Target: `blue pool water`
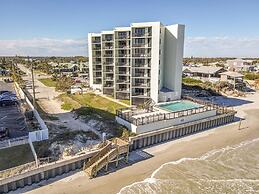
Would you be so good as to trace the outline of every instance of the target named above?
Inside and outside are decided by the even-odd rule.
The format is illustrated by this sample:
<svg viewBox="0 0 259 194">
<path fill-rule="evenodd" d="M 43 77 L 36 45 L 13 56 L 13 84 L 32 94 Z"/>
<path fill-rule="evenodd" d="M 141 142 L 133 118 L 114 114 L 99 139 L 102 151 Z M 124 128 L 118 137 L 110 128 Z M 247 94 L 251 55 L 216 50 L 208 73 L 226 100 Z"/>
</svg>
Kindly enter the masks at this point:
<svg viewBox="0 0 259 194">
<path fill-rule="evenodd" d="M 167 110 L 171 112 L 175 112 L 185 110 L 196 108 L 198 108 L 202 106 L 202 105 L 189 101 L 183 100 L 184 101 L 179 101 L 165 104 L 159 105 L 159 107 Z"/>
</svg>

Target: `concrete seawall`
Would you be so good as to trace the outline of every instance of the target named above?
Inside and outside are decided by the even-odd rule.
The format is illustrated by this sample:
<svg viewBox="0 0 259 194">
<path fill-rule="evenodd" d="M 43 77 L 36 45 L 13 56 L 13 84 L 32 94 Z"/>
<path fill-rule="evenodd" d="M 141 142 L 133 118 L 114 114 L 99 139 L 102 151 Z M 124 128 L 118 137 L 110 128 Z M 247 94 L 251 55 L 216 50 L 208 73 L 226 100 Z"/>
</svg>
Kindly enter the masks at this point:
<svg viewBox="0 0 259 194">
<path fill-rule="evenodd" d="M 132 137 L 130 137 L 130 151 L 131 151 L 149 146 L 155 144 L 166 141 L 171 140 L 188 135 L 202 131 L 206 130 L 207 129 L 215 127 L 235 121 L 234 120 L 234 118 L 235 112 L 230 112 L 224 114 L 215 116 L 200 120 L 191 122 L 184 124 L 166 128 L 150 132 L 145 133 Z"/>
<path fill-rule="evenodd" d="M 19 188 L 23 188 L 25 186 L 40 182 L 42 180 L 46 180 L 69 172 L 78 169 L 82 168 L 85 160 L 88 160 L 99 151 L 97 150 L 92 152 L 91 152 L 84 155 L 78 156 L 71 159 L 63 160 L 51 163 L 48 164 L 20 174 L 21 175 L 17 175 L 0 180 L 0 193 L 6 193 L 10 191 L 13 191 Z"/>
</svg>

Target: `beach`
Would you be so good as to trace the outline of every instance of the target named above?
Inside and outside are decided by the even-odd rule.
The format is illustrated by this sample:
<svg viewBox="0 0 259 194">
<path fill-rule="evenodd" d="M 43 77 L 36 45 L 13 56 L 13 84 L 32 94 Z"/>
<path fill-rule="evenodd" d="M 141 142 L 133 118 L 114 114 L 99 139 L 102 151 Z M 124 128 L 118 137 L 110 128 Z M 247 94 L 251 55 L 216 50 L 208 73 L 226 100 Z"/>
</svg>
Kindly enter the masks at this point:
<svg viewBox="0 0 259 194">
<path fill-rule="evenodd" d="M 239 129 L 239 122 L 234 123 L 224 126 L 222 126 L 199 133 L 172 141 L 160 144 L 142 150 L 153 156 L 142 161 L 130 165 L 116 171 L 103 176 L 100 176 L 90 180 L 82 171 L 78 172 L 64 178 L 60 177 L 46 181 L 42 181 L 40 184 L 32 186 L 16 191 L 18 193 L 88 193 L 118 193 L 124 187 L 139 181 L 142 181 L 150 177 L 155 170 L 165 163 L 179 160 L 183 158 L 195 158 L 214 150 L 224 148 L 228 146 L 235 145 L 245 141 L 255 139 L 259 137 L 259 130 L 256 125 L 259 120 L 259 109 L 251 109 L 249 110 L 243 109 L 247 119 L 241 122 L 241 129 Z"/>
</svg>

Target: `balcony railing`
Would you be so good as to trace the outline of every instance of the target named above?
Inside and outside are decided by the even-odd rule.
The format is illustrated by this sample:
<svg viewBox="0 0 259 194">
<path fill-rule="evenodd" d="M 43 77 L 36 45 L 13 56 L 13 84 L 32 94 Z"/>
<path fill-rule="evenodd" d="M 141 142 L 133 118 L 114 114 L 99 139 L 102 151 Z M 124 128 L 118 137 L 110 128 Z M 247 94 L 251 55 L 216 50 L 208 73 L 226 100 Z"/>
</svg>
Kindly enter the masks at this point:
<svg viewBox="0 0 259 194">
<path fill-rule="evenodd" d="M 114 81 L 114 78 L 112 77 L 105 77 L 104 80 L 110 81 Z"/>
<path fill-rule="evenodd" d="M 103 57 L 113 57 L 113 54 L 104 54 Z"/>
<path fill-rule="evenodd" d="M 102 71 L 102 68 L 93 68 L 94 71 Z"/>
<path fill-rule="evenodd" d="M 113 84 L 104 84 L 103 87 L 113 87 Z"/>
<path fill-rule="evenodd" d="M 150 83 L 135 83 L 131 86 L 135 87 L 133 86 L 142 87 L 150 87 Z"/>
<path fill-rule="evenodd" d="M 130 57 L 130 54 L 119 54 L 116 56 L 121 57 Z"/>
<path fill-rule="evenodd" d="M 133 63 L 133 67 L 138 67 L 145 68 L 149 68 L 150 66 L 150 64 L 148 63 L 143 64 L 139 63 L 135 63 L 134 65 Z"/>
<path fill-rule="evenodd" d="M 135 37 L 147 37 L 152 36 L 152 33 L 135 33 L 133 32 L 132 36 Z"/>
<path fill-rule="evenodd" d="M 96 58 L 101 58 L 101 54 L 95 54 L 91 57 Z"/>
<path fill-rule="evenodd" d="M 140 92 L 134 92 L 133 91 L 132 96 L 142 96 L 149 97 L 150 96 L 150 92 L 142 92 L 144 93 Z"/>
<path fill-rule="evenodd" d="M 102 40 L 108 42 L 113 41 L 113 38 L 105 38 Z"/>
<path fill-rule="evenodd" d="M 131 47 L 146 47 L 144 48 L 148 47 L 151 47 L 151 44 L 140 43 L 136 43 L 131 45 L 133 46 Z"/>
<path fill-rule="evenodd" d="M 92 64 L 96 66 L 97 65 L 102 65 L 101 62 L 95 62 Z"/>
<path fill-rule="evenodd" d="M 96 44 L 101 43 L 101 40 L 92 40 L 92 43 Z"/>
<path fill-rule="evenodd" d="M 149 78 L 151 76 L 147 73 L 135 73 L 134 72 L 133 77 L 140 77 L 141 79 L 141 77 L 145 78 Z"/>
<path fill-rule="evenodd" d="M 117 74 L 130 75 L 130 72 L 128 71 L 118 71 Z"/>
<path fill-rule="evenodd" d="M 135 57 L 151 57 L 151 53 L 133 53 L 132 56 Z"/>
<path fill-rule="evenodd" d="M 113 46 L 107 46 L 103 47 L 103 49 L 109 50 L 113 49 Z"/>
<path fill-rule="evenodd" d="M 126 63 L 128 62 L 124 63 L 116 62 L 116 66 L 130 66 L 130 63 Z"/>
<path fill-rule="evenodd" d="M 119 35 L 118 34 L 117 39 L 121 39 L 119 40 L 124 39 L 130 39 L 130 36 L 128 35 Z"/>
<path fill-rule="evenodd" d="M 130 89 L 128 88 L 118 88 L 115 90 L 119 91 L 130 92 Z"/>
<path fill-rule="evenodd" d="M 119 79 L 115 82 L 120 83 L 130 83 L 130 80 L 126 79 Z"/>
<path fill-rule="evenodd" d="M 94 52 L 95 51 L 97 51 L 101 50 L 101 47 L 93 47 Z"/>
<path fill-rule="evenodd" d="M 116 48 L 126 49 L 131 47 L 128 45 L 117 45 Z"/>
<path fill-rule="evenodd" d="M 114 72 L 114 70 L 112 69 L 105 69 L 104 72 Z"/>
<path fill-rule="evenodd" d="M 103 62 L 103 65 L 108 66 L 113 66 L 115 64 L 112 62 Z"/>
</svg>

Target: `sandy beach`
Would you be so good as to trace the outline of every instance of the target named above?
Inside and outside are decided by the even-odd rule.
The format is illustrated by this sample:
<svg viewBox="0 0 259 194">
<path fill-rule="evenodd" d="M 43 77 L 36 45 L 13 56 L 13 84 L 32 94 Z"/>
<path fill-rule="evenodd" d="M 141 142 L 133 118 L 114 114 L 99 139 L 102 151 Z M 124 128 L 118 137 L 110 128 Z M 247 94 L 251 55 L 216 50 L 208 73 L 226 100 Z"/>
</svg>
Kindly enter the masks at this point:
<svg viewBox="0 0 259 194">
<path fill-rule="evenodd" d="M 239 123 L 234 123 L 221 127 L 216 128 L 193 135 L 176 140 L 157 145 L 143 150 L 145 152 L 152 155 L 151 158 L 138 162 L 109 174 L 92 179 L 90 179 L 82 172 L 76 172 L 69 176 L 63 178 L 59 177 L 46 181 L 42 181 L 40 184 L 31 186 L 17 191 L 19 193 L 95 193 L 118 193 L 122 188 L 135 182 L 142 181 L 145 179 L 150 177 L 153 172 L 166 162 L 175 161 L 184 158 L 189 158 L 198 157 L 212 150 L 223 148 L 232 145 L 238 144 L 241 142 L 254 139 L 259 137 L 259 130 L 256 125 L 259 120 L 259 109 L 255 109 L 253 110 L 245 110 L 246 116 L 246 120 L 242 122 L 241 130 L 238 129 Z"/>
</svg>

